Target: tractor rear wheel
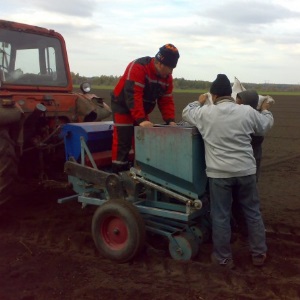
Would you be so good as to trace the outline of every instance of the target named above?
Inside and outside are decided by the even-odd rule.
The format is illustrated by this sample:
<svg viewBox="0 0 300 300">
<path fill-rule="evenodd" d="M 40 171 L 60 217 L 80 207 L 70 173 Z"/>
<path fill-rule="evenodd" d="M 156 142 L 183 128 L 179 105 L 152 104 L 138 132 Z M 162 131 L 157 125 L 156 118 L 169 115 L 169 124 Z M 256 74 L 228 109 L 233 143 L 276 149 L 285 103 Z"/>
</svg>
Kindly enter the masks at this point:
<svg viewBox="0 0 300 300">
<path fill-rule="evenodd" d="M 13 187 L 16 181 L 18 172 L 17 156 L 16 155 L 14 144 L 10 137 L 7 129 L 1 128 L 0 131 L 0 205 L 12 198 L 13 191 Z"/>
<path fill-rule="evenodd" d="M 131 260 L 143 249 L 145 242 L 145 227 L 144 220 L 135 206 L 126 200 L 116 199 L 114 200 L 109 200 L 99 207 L 95 212 L 92 221 L 92 234 L 97 249 L 104 257 L 116 262 L 121 263 L 127 262 Z"/>
</svg>

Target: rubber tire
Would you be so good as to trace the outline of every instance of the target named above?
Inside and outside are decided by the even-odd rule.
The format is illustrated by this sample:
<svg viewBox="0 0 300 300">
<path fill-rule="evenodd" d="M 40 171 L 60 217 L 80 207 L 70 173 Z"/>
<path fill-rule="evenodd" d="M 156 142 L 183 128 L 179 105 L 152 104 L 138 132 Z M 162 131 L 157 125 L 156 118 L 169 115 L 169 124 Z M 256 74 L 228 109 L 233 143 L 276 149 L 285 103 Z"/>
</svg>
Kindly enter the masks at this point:
<svg viewBox="0 0 300 300">
<path fill-rule="evenodd" d="M 134 257 L 140 253 L 144 246 L 146 233 L 144 220 L 135 206 L 126 200 L 115 199 L 113 200 L 109 200 L 99 207 L 98 207 L 93 216 L 92 223 L 92 234 L 96 247 L 102 256 L 113 261 L 120 263 L 131 261 Z"/>
<path fill-rule="evenodd" d="M 208 241 L 209 241 L 210 237 L 210 232 L 208 228 L 204 226 L 195 225 L 190 227 L 191 230 L 198 240 L 199 240 L 200 244 L 202 244 Z"/>
<path fill-rule="evenodd" d="M 1 128 L 0 131 L 0 205 L 11 199 L 13 194 L 13 188 L 17 178 L 18 170 L 18 162 L 15 150 L 14 144 L 10 137 L 7 129 Z"/>
</svg>

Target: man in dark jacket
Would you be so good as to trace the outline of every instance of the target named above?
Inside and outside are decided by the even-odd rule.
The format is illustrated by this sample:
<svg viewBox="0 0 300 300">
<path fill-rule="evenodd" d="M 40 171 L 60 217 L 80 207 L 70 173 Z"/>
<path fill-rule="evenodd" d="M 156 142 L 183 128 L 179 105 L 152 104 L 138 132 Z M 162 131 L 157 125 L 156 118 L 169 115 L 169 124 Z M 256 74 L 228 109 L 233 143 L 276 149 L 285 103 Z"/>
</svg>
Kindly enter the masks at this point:
<svg viewBox="0 0 300 300">
<path fill-rule="evenodd" d="M 237 196 L 233 193 L 232 215 L 233 213 L 233 225 L 234 229 L 241 233 L 244 236 L 248 236 L 247 226 L 245 222 L 245 218 L 241 209 L 238 202 Z M 259 172 L 260 174 L 260 169 L 262 154 L 262 144 L 264 140 L 264 136 L 258 136 L 251 134 L 251 143 L 254 157 L 256 161 L 256 182 L 258 182 Z M 252 90 L 245 90 L 245 91 L 238 93 L 236 99 L 237 104 L 249 105 L 253 108 L 257 110 L 259 98 L 259 96 L 256 91 Z"/>
<path fill-rule="evenodd" d="M 256 91 L 252 90 L 245 90 L 245 91 L 238 93 L 236 99 L 236 103 L 240 104 L 249 105 L 256 110 L 258 105 L 259 96 Z M 262 154 L 262 144 L 264 140 L 264 136 L 260 136 L 252 135 L 252 140 L 251 144 L 253 149 L 254 155 L 256 162 L 257 171 L 256 172 L 256 181 L 258 181 L 259 173 L 260 173 L 260 169 Z"/>
<path fill-rule="evenodd" d="M 176 125 L 175 120 L 175 109 L 173 97 L 173 80 L 172 73 L 177 64 L 179 57 L 179 53 L 176 47 L 171 44 L 166 44 L 160 48 L 155 57 L 148 56 L 136 59 L 129 64 L 116 86 L 112 94 L 111 103 L 114 125 L 112 151 L 112 166 L 113 172 L 119 172 L 128 169 L 128 156 L 133 144 L 134 130 L 134 126 L 152 127 L 153 123 L 149 119 L 149 115 L 153 110 L 157 104 L 163 119 L 167 125 Z"/>
</svg>

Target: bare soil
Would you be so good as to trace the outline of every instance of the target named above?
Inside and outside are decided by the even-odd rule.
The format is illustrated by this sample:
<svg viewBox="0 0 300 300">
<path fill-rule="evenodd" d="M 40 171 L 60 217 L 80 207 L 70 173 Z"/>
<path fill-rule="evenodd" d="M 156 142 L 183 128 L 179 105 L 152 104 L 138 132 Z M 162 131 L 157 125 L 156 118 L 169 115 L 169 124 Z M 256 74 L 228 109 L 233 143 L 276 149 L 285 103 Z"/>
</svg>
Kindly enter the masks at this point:
<svg viewBox="0 0 300 300">
<path fill-rule="evenodd" d="M 95 248 L 91 234 L 91 220 L 95 207 L 87 207 L 83 210 L 78 203 L 57 204 L 57 199 L 71 194 L 65 190 L 45 191 L 38 191 L 28 196 L 19 197 L 0 207 L 0 300 L 101 299 L 216 299 L 300 299 L 300 137 L 300 97 L 277 96 L 272 109 L 276 124 L 266 137 L 263 148 L 262 170 L 259 185 L 262 212 L 267 228 L 268 257 L 265 267 L 259 268 L 252 266 L 246 241 L 238 236 L 232 244 L 234 258 L 237 266 L 236 270 L 225 270 L 212 265 L 209 258 L 212 246 L 209 242 L 202 245 L 198 256 L 193 261 L 183 262 L 173 260 L 170 256 L 167 242 L 161 237 L 148 236 L 145 251 L 130 263 L 116 264 L 100 256 Z M 191 94 L 175 94 L 179 122 L 182 109 L 187 103 L 195 100 Z M 158 124 L 162 122 L 156 109 L 151 119 Z"/>
</svg>

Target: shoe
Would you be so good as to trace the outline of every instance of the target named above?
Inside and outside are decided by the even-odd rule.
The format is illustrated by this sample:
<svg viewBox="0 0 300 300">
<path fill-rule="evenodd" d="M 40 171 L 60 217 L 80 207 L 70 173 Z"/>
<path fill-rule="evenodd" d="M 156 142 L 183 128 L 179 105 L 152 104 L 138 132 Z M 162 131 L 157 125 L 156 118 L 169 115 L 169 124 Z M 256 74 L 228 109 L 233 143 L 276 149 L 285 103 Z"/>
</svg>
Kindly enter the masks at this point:
<svg viewBox="0 0 300 300">
<path fill-rule="evenodd" d="M 265 262 L 267 256 L 265 252 L 264 254 L 254 255 L 252 255 L 252 262 L 254 266 L 263 266 Z"/>
<path fill-rule="evenodd" d="M 226 268 L 231 270 L 235 268 L 235 265 L 232 259 L 233 258 L 226 258 L 219 260 L 212 254 L 211 256 L 211 260 L 213 264 L 218 265 L 221 267 Z"/>
</svg>

